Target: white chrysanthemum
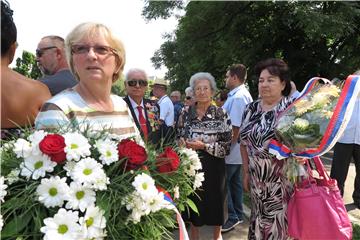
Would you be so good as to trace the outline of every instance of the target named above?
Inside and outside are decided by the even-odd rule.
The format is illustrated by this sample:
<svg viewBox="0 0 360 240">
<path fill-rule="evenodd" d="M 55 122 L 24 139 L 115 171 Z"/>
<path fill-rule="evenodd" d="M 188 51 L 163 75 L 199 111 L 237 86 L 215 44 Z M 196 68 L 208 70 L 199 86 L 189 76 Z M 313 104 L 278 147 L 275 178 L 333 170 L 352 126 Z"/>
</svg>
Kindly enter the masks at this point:
<svg viewBox="0 0 360 240">
<path fill-rule="evenodd" d="M 174 199 L 178 199 L 180 196 L 179 190 L 179 186 L 175 186 L 174 189 Z"/>
<path fill-rule="evenodd" d="M 9 174 L 6 177 L 7 180 L 9 185 L 10 185 L 15 182 L 19 180 L 20 169 L 18 168 L 14 168 L 16 169 L 11 170 Z"/>
<path fill-rule="evenodd" d="M 108 165 L 118 160 L 119 158 L 118 156 L 117 145 L 116 143 L 108 139 L 104 140 L 100 140 L 96 142 L 96 146 L 100 154 L 101 154 L 99 158 L 102 162 L 103 164 Z"/>
<path fill-rule="evenodd" d="M 75 166 L 78 163 L 74 161 L 66 161 L 65 165 L 63 167 L 66 171 L 66 175 L 70 177 L 73 171 Z"/>
<path fill-rule="evenodd" d="M 2 231 L 3 223 L 3 218 L 1 214 L 0 215 L 0 233 Z"/>
<path fill-rule="evenodd" d="M 37 187 L 37 193 L 39 197 L 39 201 L 43 203 L 46 207 L 50 207 L 61 206 L 63 205 L 64 201 L 68 199 L 69 187 L 66 183 L 66 179 L 65 177 L 60 179 L 59 175 L 54 177 L 46 178 L 41 180 L 41 184 Z"/>
<path fill-rule="evenodd" d="M 67 133 L 62 136 L 65 138 L 65 142 L 66 146 L 64 150 L 65 151 L 67 160 L 72 160 L 79 161 L 81 157 L 91 156 L 90 155 L 90 149 L 91 147 L 87 139 L 82 134 L 78 133 Z"/>
<path fill-rule="evenodd" d="M 164 194 L 163 192 L 159 192 L 159 193 L 154 195 L 147 199 L 146 203 L 147 207 L 146 211 L 145 209 L 146 213 L 148 208 L 149 210 L 149 212 L 156 212 L 162 209 L 164 204 Z"/>
<path fill-rule="evenodd" d="M 53 218 L 48 218 L 44 219 L 45 226 L 41 227 L 41 232 L 45 234 L 44 240 L 58 240 L 63 239 L 70 240 L 74 239 L 75 240 L 80 238 L 80 234 L 81 228 L 78 222 L 79 219 L 77 211 L 66 211 L 65 209 L 61 208 L 54 216 Z"/>
<path fill-rule="evenodd" d="M 44 137 L 49 134 L 43 130 L 38 130 L 34 132 L 28 137 L 29 142 L 30 141 L 32 148 L 32 153 L 33 155 L 37 155 L 41 154 L 41 150 L 39 148 L 39 144 L 44 138 Z"/>
<path fill-rule="evenodd" d="M 107 182 L 106 178 L 107 178 L 101 164 L 92 158 L 85 158 L 76 163 L 73 170 L 71 174 L 72 179 L 80 183 L 82 183 L 86 186 L 97 189 L 105 187 L 102 185 Z"/>
<path fill-rule="evenodd" d="M 306 129 L 309 125 L 309 121 L 305 119 L 300 118 L 296 118 L 298 119 L 295 119 L 293 124 L 296 128 L 301 129 Z"/>
<path fill-rule="evenodd" d="M 107 185 L 110 184 L 109 176 L 108 178 L 106 174 L 103 170 L 103 173 L 100 174 L 98 178 L 96 178 L 94 182 L 92 187 L 97 190 L 105 190 L 107 189 Z"/>
<path fill-rule="evenodd" d="M 93 206 L 94 206 L 96 199 L 95 195 L 96 196 L 95 192 L 91 189 L 82 185 L 82 184 L 75 182 L 71 182 L 70 186 L 70 190 L 69 194 L 68 201 L 66 204 L 66 208 L 75 210 L 80 209 L 81 212 L 84 212 L 88 207 Z"/>
<path fill-rule="evenodd" d="M 18 138 L 14 144 L 14 148 L 13 150 L 17 157 L 20 158 L 20 157 L 24 158 L 30 156 L 30 155 L 32 151 L 32 147 L 31 143 L 24 139 L 20 138 L 19 139 Z"/>
<path fill-rule="evenodd" d="M 55 162 L 51 161 L 49 157 L 45 155 L 41 154 L 42 155 L 32 155 L 24 159 L 24 163 L 23 161 L 20 166 L 21 171 L 20 175 L 29 178 L 32 176 L 32 179 L 38 179 L 41 177 L 45 177 L 47 171 L 48 172 L 53 172 L 54 168 L 57 164 Z"/>
<path fill-rule="evenodd" d="M 121 203 L 126 206 L 126 209 L 130 211 L 134 209 L 138 209 L 141 210 L 146 208 L 145 202 L 139 194 L 138 192 L 134 191 L 134 192 L 130 194 L 123 199 Z"/>
<path fill-rule="evenodd" d="M 4 202 L 4 197 L 6 196 L 7 192 L 5 189 L 7 188 L 7 185 L 3 182 L 5 182 L 5 179 L 2 175 L 0 178 L 0 202 Z"/>
<path fill-rule="evenodd" d="M 139 223 L 143 214 L 142 210 L 141 210 L 134 208 L 128 218 L 128 220 L 133 222 L 135 223 Z"/>
<path fill-rule="evenodd" d="M 194 190 L 202 186 L 202 182 L 204 181 L 204 173 L 202 172 L 200 172 L 195 175 L 194 186 Z"/>
<path fill-rule="evenodd" d="M 104 210 L 103 210 L 98 207 L 93 206 L 88 208 L 87 208 L 85 216 L 80 218 L 79 222 L 80 222 L 82 229 L 83 237 L 89 239 L 102 239 L 107 236 L 106 235 L 105 229 L 106 225 L 106 220 L 104 216 Z"/>
<path fill-rule="evenodd" d="M 202 168 L 201 162 L 196 151 L 195 151 L 191 149 L 185 148 L 181 150 L 181 153 L 186 155 L 188 157 L 184 159 L 183 163 L 185 166 L 185 173 L 190 176 L 195 176 L 197 170 L 203 169 Z"/>
<path fill-rule="evenodd" d="M 155 182 L 153 178 L 152 178 L 148 175 L 144 173 L 137 175 L 132 183 L 136 190 L 141 196 L 143 199 L 147 199 L 147 197 L 155 195 L 158 192 L 155 186 Z"/>
</svg>

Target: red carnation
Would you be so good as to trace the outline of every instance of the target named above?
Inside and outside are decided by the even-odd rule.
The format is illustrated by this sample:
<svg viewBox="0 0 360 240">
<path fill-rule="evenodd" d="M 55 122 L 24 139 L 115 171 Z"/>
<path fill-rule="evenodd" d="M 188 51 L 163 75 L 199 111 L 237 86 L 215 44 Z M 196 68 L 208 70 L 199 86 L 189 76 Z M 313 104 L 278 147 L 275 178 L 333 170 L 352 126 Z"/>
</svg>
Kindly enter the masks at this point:
<svg viewBox="0 0 360 240">
<path fill-rule="evenodd" d="M 66 159 L 66 154 L 64 151 L 65 146 L 66 148 L 65 140 L 63 136 L 56 134 L 48 134 L 48 135 L 44 137 L 42 141 L 39 143 L 39 147 L 42 153 L 46 154 L 47 155 L 51 158 L 51 161 L 53 161 L 59 164 L 64 162 Z"/>
<path fill-rule="evenodd" d="M 126 166 L 126 169 L 129 170 L 135 169 L 142 165 L 147 159 L 147 154 L 145 148 L 139 145 L 134 141 L 127 139 L 123 139 L 118 145 L 118 147 L 119 159 L 126 158 L 128 159 Z"/>
<path fill-rule="evenodd" d="M 156 163 L 158 171 L 162 173 L 172 172 L 177 170 L 180 164 L 180 160 L 179 157 L 175 151 L 170 147 L 166 147 L 164 150 L 164 152 L 157 157 L 157 163 Z"/>
</svg>

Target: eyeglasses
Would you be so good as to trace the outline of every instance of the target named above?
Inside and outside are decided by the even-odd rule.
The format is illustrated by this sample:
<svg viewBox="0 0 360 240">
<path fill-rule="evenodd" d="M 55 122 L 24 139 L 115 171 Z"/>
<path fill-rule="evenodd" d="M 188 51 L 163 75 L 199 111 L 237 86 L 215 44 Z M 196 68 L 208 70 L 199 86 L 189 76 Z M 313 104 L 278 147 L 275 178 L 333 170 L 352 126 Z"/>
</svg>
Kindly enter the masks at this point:
<svg viewBox="0 0 360 240">
<path fill-rule="evenodd" d="M 201 92 L 202 91 L 207 92 L 211 89 L 208 87 L 197 87 L 196 89 L 195 87 L 195 92 Z"/>
<path fill-rule="evenodd" d="M 36 49 L 36 55 L 38 58 L 42 56 L 46 50 L 52 49 L 54 48 L 58 48 L 55 46 L 50 46 L 48 47 L 47 47 Z"/>
<path fill-rule="evenodd" d="M 90 49 L 93 49 L 93 52 L 97 54 L 98 55 L 106 55 L 111 53 L 113 54 L 117 54 L 117 50 L 109 46 L 98 45 L 92 46 L 88 45 L 76 44 L 78 45 L 73 45 L 71 48 L 71 53 L 74 54 L 85 54 L 89 53 Z"/>
<path fill-rule="evenodd" d="M 190 96 L 186 96 L 186 100 L 191 100 L 193 98 Z"/>
<path fill-rule="evenodd" d="M 144 87 L 148 86 L 148 82 L 145 80 L 130 80 L 126 82 L 128 83 L 127 84 L 132 87 L 138 86 L 136 85 L 139 84 L 139 86 Z"/>
</svg>

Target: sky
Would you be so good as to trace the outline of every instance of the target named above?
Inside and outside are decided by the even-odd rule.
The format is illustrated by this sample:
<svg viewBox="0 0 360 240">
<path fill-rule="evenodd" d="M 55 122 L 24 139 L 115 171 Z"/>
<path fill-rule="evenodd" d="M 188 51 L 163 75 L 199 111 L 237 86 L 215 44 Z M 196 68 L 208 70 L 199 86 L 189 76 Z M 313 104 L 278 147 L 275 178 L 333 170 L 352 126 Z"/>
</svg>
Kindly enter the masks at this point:
<svg viewBox="0 0 360 240">
<path fill-rule="evenodd" d="M 16 54 L 15 59 L 20 56 L 24 50 L 34 53 L 38 43 L 43 36 L 50 35 L 58 35 L 65 38 L 70 31 L 76 26 L 81 23 L 90 21 L 102 23 L 109 27 L 118 38 L 124 43 L 126 52 L 126 62 L 124 74 L 131 68 L 141 68 L 145 70 L 149 76 L 163 77 L 166 71 L 164 67 L 159 70 L 155 70 L 150 59 L 158 48 L 159 49 L 164 40 L 162 36 L 175 30 L 178 21 L 174 18 L 164 20 L 160 19 L 147 22 L 141 15 L 144 4 L 143 0 L 36 0 L 8 0 L 11 9 L 14 11 L 13 19 L 17 27 L 18 36 L 17 40 L 19 45 Z"/>
</svg>

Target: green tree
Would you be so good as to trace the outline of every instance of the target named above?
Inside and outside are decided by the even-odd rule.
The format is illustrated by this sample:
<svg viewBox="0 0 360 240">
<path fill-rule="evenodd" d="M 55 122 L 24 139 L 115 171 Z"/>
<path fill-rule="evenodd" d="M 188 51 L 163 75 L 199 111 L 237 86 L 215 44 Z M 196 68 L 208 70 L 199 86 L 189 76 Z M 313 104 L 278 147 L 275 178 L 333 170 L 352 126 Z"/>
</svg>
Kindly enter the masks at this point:
<svg viewBox="0 0 360 240">
<path fill-rule="evenodd" d="M 188 80 L 193 73 L 200 71 L 207 71 L 213 74 L 218 81 L 218 86 L 223 87 L 226 67 L 234 63 L 242 63 L 249 67 L 249 85 L 253 96 L 257 96 L 257 84 L 253 69 L 258 61 L 271 57 L 283 58 L 290 66 L 292 78 L 301 89 L 312 76 L 321 76 L 329 78 L 338 77 L 343 78 L 352 72 L 360 66 L 360 47 L 360 2 L 275 2 L 271 1 L 263 2 L 216 2 L 190 1 L 185 8 L 185 15 L 180 18 L 178 26 L 174 33 L 165 35 L 165 41 L 151 59 L 156 67 L 164 65 L 169 69 L 166 75 L 171 81 L 173 88 L 184 89 L 188 84 Z M 144 11 L 157 11 L 162 14 L 151 13 L 143 14 L 147 19 L 167 16 L 164 12 L 170 13 L 182 8 L 181 4 L 174 5 L 158 4 L 156 8 L 149 7 L 153 2 L 145 2 Z"/>
<path fill-rule="evenodd" d="M 112 93 L 119 96 L 124 96 L 126 95 L 124 83 L 124 79 L 125 79 L 124 75 L 121 75 L 118 80 L 113 83 L 111 90 Z"/>
<path fill-rule="evenodd" d="M 23 51 L 22 56 L 21 58 L 17 58 L 16 61 L 16 67 L 12 69 L 19 73 L 33 79 L 39 79 L 42 75 L 42 74 L 36 63 L 36 59 L 35 55 L 27 51 Z"/>
</svg>

